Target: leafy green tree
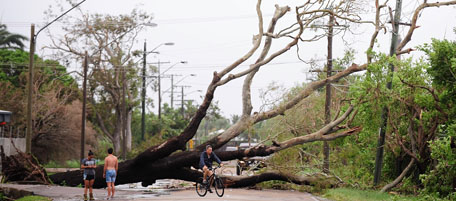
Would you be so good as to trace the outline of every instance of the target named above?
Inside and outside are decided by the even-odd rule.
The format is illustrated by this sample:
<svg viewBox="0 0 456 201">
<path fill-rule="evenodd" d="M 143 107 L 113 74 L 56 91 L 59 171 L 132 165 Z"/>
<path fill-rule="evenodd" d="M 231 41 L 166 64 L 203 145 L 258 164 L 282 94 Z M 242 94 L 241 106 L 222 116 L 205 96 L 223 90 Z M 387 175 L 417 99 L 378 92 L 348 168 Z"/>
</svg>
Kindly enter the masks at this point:
<svg viewBox="0 0 456 201">
<path fill-rule="evenodd" d="M 421 49 L 427 54 L 430 67 L 428 70 L 429 73 L 432 77 L 432 82 L 437 89 L 441 90 L 440 98 L 443 104 L 447 106 L 447 108 L 451 110 L 450 115 L 451 120 L 456 118 L 456 107 L 451 107 L 456 104 L 456 41 L 442 40 L 433 39 L 431 44 L 425 44 Z"/>
<path fill-rule="evenodd" d="M 456 102 L 456 41 L 442 40 L 433 39 L 431 44 L 425 44 L 420 48 L 427 54 L 427 59 L 430 65 L 427 70 L 429 73 L 438 98 L 442 104 L 440 112 L 447 116 L 447 121 L 439 125 L 436 139 L 429 141 L 430 153 L 434 165 L 428 169 L 426 173 L 420 176 L 424 186 L 423 191 L 427 193 L 436 194 L 443 197 L 448 195 L 448 199 L 456 199 L 455 189 L 456 187 L 456 171 L 455 167 L 456 155 L 456 148 L 450 146 L 451 140 L 456 138 L 456 110 L 455 106 Z"/>
<path fill-rule="evenodd" d="M 11 33 L 7 30 L 7 26 L 4 24 L 0 24 L 0 48 L 3 49 L 23 49 L 25 45 L 24 46 L 23 41 L 28 40 L 27 37 L 17 34 Z"/>
<path fill-rule="evenodd" d="M 191 119 L 189 117 L 193 116 L 197 109 L 195 105 L 192 104 L 192 101 L 186 101 L 184 107 L 184 116 L 182 116 L 181 108 L 171 108 L 168 104 L 164 104 L 162 108 L 162 118 L 161 122 L 158 118 L 158 115 L 151 113 L 146 114 L 145 137 L 144 142 L 141 138 L 141 113 L 138 107 L 133 113 L 132 122 L 133 146 L 132 152 L 128 156 L 132 157 L 148 148 L 152 144 L 157 144 L 172 137 L 177 135 L 182 132 Z"/>
<path fill-rule="evenodd" d="M 200 144 L 205 141 L 209 138 L 209 133 L 219 130 L 228 128 L 230 124 L 230 121 L 221 115 L 220 109 L 218 105 L 218 101 L 214 101 L 209 107 L 209 108 L 205 117 L 202 121 L 195 136 L 196 139 L 198 144 Z"/>
</svg>

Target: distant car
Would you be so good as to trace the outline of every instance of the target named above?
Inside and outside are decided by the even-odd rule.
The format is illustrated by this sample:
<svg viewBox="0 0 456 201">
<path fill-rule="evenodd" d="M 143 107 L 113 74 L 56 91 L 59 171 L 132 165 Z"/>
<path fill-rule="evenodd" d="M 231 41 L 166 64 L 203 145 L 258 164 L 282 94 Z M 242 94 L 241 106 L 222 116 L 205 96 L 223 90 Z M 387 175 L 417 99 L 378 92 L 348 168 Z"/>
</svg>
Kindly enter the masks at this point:
<svg viewBox="0 0 456 201">
<path fill-rule="evenodd" d="M 257 157 L 244 158 L 240 160 L 237 160 L 236 170 L 236 174 L 238 175 L 242 175 L 242 171 L 246 170 L 254 171 L 266 167 L 266 160 L 270 157 L 266 156 L 268 157 L 255 156 Z M 242 143 L 238 146 L 240 150 L 249 148 L 254 147 L 258 145 L 258 143 Z"/>
<path fill-rule="evenodd" d="M 238 150 L 238 148 L 233 146 L 227 146 L 225 149 L 225 151 L 234 151 Z"/>
</svg>

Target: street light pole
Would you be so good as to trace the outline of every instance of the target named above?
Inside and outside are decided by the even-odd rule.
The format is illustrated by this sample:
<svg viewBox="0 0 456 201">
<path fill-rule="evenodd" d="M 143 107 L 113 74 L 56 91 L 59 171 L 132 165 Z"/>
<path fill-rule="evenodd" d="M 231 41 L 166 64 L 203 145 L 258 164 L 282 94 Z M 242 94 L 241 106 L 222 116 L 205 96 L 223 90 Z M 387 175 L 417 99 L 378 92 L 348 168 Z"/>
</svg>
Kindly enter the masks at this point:
<svg viewBox="0 0 456 201">
<path fill-rule="evenodd" d="M 28 92 L 27 113 L 27 122 L 26 143 L 26 153 L 31 153 L 31 143 L 33 126 L 32 123 L 32 101 L 33 91 L 32 87 L 33 79 L 33 69 L 34 61 L 35 41 L 35 26 L 33 23 L 31 26 L 30 52 L 29 50 L 29 71 L 28 88 Z"/>
<path fill-rule="evenodd" d="M 33 102 L 32 99 L 33 93 L 32 89 L 33 77 L 34 55 L 36 44 L 36 39 L 40 32 L 65 15 L 72 10 L 80 5 L 86 1 L 87 0 L 82 0 L 82 1 L 75 5 L 71 8 L 66 11 L 49 23 L 47 24 L 43 27 L 35 34 L 35 26 L 33 23 L 31 26 L 30 50 L 29 53 L 29 71 L 28 90 L 27 113 L 27 122 L 26 145 L 26 153 L 31 153 L 31 141 L 33 128 L 32 119 L 32 106 Z"/>
<path fill-rule="evenodd" d="M 146 44 L 146 40 L 144 43 L 143 60 L 142 79 L 143 83 L 142 84 L 142 110 L 141 129 L 141 139 L 144 140 L 145 138 L 145 109 L 146 89 L 146 70 L 147 60 L 146 58 L 149 53 L 159 53 L 154 51 L 162 45 L 166 45 L 170 46 L 175 44 L 171 42 L 163 43 L 159 44 L 159 45 L 152 49 L 152 51 L 148 52 L 147 51 Z"/>
<path fill-rule="evenodd" d="M 184 86 L 181 86 L 181 110 L 182 118 L 184 118 Z"/>
</svg>

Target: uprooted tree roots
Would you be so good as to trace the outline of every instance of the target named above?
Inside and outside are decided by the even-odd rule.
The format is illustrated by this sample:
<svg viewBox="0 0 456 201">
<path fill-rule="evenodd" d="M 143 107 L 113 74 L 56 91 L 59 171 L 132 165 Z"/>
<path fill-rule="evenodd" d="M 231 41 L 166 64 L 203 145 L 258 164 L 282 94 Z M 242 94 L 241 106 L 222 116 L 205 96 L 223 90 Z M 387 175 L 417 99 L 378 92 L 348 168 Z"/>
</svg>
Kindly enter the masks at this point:
<svg viewBox="0 0 456 201">
<path fill-rule="evenodd" d="M 48 179 L 47 173 L 43 167 L 39 163 L 37 159 L 30 154 L 23 153 L 19 149 L 17 154 L 9 156 L 6 156 L 4 152 L 3 146 L 0 146 L 1 154 L 2 173 L 3 177 L 3 182 L 9 182 L 11 181 L 23 183 L 30 183 L 49 184 L 51 183 Z"/>
</svg>

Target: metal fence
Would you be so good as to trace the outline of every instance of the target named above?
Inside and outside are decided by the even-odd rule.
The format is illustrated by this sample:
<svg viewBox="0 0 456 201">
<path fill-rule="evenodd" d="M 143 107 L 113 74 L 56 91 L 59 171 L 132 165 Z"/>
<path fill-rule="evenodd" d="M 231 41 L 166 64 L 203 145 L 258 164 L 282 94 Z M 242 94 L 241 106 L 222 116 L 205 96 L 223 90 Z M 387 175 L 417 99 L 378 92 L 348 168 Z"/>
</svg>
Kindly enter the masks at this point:
<svg viewBox="0 0 456 201">
<path fill-rule="evenodd" d="M 0 138 L 25 138 L 26 132 L 26 128 L 22 127 L 23 128 L 17 128 L 13 126 L 0 126 Z"/>
</svg>

